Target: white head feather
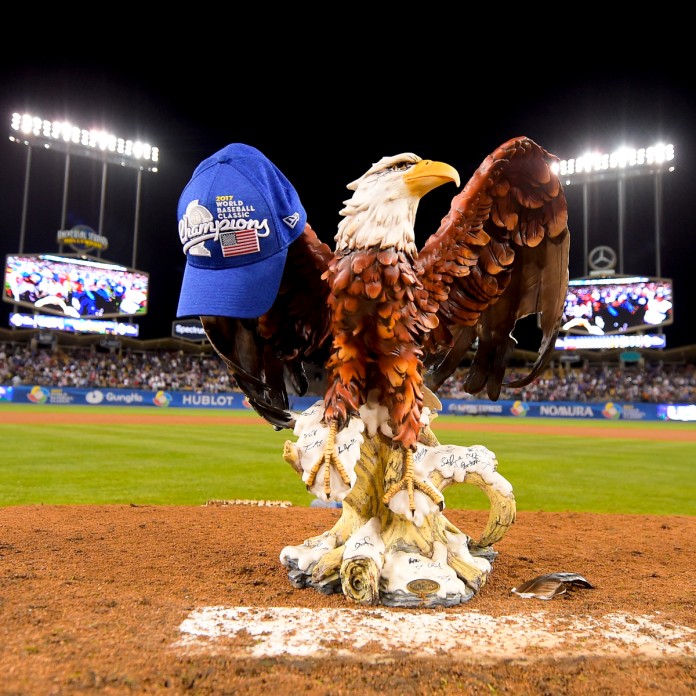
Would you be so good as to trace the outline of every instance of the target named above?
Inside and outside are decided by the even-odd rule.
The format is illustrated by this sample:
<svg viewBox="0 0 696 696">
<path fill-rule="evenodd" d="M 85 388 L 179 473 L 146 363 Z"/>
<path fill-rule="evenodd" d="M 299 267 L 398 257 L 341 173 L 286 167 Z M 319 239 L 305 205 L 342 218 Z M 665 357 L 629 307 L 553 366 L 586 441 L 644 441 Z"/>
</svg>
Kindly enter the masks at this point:
<svg viewBox="0 0 696 696">
<path fill-rule="evenodd" d="M 421 195 L 415 194 L 404 179 L 404 174 L 422 159 L 413 153 L 405 153 L 396 156 L 384 157 L 376 163 L 362 176 L 349 184 L 347 188 L 354 191 L 353 196 L 344 202 L 345 206 L 339 213 L 346 218 L 340 222 L 335 239 L 337 251 L 372 247 L 378 245 L 382 248 L 391 247 L 416 255 L 414 222 Z"/>
</svg>

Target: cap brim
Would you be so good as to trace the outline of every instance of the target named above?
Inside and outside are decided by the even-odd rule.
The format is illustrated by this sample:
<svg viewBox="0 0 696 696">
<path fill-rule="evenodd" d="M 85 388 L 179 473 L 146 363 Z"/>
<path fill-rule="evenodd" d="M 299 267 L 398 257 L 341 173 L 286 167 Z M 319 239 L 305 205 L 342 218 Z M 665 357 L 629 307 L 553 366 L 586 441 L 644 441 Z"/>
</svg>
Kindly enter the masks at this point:
<svg viewBox="0 0 696 696">
<path fill-rule="evenodd" d="M 177 317 L 197 316 L 223 316 L 241 318 L 255 318 L 264 314 L 271 308 L 279 290 L 287 255 L 287 247 L 267 259 L 243 266 L 223 269 L 202 269 L 187 263 L 184 273 L 177 312 Z"/>
</svg>

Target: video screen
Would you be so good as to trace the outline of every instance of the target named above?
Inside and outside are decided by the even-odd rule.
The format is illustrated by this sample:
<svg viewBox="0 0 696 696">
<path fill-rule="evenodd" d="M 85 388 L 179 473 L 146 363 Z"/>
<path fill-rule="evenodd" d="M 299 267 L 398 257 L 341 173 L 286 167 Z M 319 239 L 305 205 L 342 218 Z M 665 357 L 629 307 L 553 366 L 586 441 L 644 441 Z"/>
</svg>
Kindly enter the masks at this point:
<svg viewBox="0 0 696 696">
<path fill-rule="evenodd" d="M 18 254 L 6 256 L 3 297 L 4 301 L 48 314 L 66 316 L 74 318 L 111 318 L 146 315 L 148 309 L 149 293 L 149 274 L 112 263 L 76 256 L 44 254 Z"/>
<path fill-rule="evenodd" d="M 582 278 L 569 281 L 568 291 L 565 302 L 561 330 L 574 334 L 607 335 L 652 329 L 673 323 L 673 284 L 671 279 L 633 276 L 616 276 L 605 278 Z"/>
</svg>

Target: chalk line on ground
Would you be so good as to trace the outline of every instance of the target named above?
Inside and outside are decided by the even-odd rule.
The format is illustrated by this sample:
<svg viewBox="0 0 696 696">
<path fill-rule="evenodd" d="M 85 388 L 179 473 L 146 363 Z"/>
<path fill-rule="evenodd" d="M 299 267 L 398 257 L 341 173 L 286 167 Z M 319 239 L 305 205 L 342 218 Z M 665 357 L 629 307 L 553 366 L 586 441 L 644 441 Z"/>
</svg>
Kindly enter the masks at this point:
<svg viewBox="0 0 696 696">
<path fill-rule="evenodd" d="M 528 659 L 564 655 L 584 655 L 664 657 L 696 655 L 696 629 L 661 621 L 658 612 L 647 615 L 613 613 L 597 618 L 589 616 L 559 616 L 543 611 L 494 617 L 474 611 L 459 614 L 392 611 L 381 609 L 321 609 L 274 607 L 268 608 L 211 606 L 195 609 L 179 626 L 180 637 L 173 646 L 178 649 L 212 650 L 226 638 L 225 651 L 249 657 L 298 656 L 316 657 L 339 655 L 364 659 L 371 654 L 399 652 L 417 657 L 521 658 Z M 236 639 L 236 645 L 229 645 L 229 639 Z"/>
</svg>

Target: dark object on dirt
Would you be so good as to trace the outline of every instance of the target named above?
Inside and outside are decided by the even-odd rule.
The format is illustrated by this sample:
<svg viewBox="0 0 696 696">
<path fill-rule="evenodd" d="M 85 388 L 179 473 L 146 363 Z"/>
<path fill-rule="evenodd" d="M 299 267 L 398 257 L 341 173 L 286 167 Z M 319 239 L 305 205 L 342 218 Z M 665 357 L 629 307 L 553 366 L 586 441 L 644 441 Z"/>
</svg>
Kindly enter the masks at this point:
<svg viewBox="0 0 696 696">
<path fill-rule="evenodd" d="M 516 588 L 512 588 L 512 592 L 524 598 L 535 598 L 545 600 L 549 600 L 561 594 L 565 593 L 568 588 L 572 589 L 578 587 L 593 589 L 595 587 L 582 576 L 574 573 L 562 572 L 545 574 L 528 581 L 526 581 Z"/>
</svg>

